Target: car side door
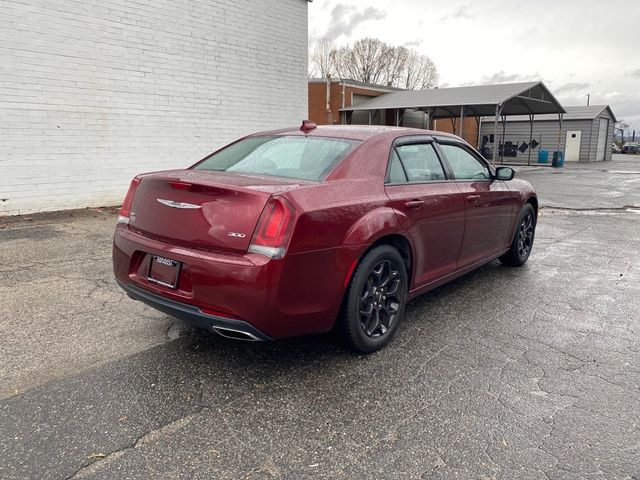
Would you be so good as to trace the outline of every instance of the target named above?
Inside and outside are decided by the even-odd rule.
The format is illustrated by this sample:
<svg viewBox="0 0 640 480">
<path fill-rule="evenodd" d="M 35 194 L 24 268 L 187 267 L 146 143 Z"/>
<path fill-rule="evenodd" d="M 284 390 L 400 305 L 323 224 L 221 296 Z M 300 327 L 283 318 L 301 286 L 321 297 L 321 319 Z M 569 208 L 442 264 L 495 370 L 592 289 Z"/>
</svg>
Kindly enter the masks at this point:
<svg viewBox="0 0 640 480">
<path fill-rule="evenodd" d="M 503 250 L 508 242 L 508 235 L 514 213 L 518 200 L 516 194 L 510 190 L 504 181 L 496 180 L 493 170 L 487 162 L 467 145 L 458 141 L 447 139 L 438 139 L 438 147 L 444 158 L 463 197 L 466 209 L 465 233 L 458 261 L 459 268 L 463 268 L 485 259 Z"/>
<path fill-rule="evenodd" d="M 386 193 L 401 223 L 411 236 L 415 246 L 415 271 L 413 277 L 413 286 L 417 288 L 436 280 L 456 270 L 458 256 L 463 239 L 465 218 L 464 200 L 455 182 L 448 176 L 431 138 L 418 136 L 400 139 L 395 142 L 391 149 L 385 188 Z"/>
</svg>

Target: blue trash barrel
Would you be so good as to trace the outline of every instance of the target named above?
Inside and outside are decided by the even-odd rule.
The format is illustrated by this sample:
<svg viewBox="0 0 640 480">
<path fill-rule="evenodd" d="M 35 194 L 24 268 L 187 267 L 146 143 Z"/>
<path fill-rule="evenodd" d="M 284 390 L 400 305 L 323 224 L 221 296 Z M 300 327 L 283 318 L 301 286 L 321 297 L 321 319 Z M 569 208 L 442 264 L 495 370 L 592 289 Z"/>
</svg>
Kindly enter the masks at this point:
<svg viewBox="0 0 640 480">
<path fill-rule="evenodd" d="M 553 154 L 552 166 L 558 168 L 559 168 L 563 167 L 564 163 L 564 153 L 560 151 L 554 151 Z"/>
<path fill-rule="evenodd" d="M 549 152 L 546 150 L 539 150 L 538 153 L 538 163 L 548 163 L 548 157 Z"/>
</svg>

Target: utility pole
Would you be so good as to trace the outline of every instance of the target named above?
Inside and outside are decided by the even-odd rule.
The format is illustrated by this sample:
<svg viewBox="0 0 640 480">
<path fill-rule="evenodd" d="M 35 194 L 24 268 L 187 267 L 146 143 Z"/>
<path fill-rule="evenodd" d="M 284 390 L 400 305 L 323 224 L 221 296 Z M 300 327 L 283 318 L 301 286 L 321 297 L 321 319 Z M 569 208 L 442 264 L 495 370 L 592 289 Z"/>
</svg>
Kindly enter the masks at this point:
<svg viewBox="0 0 640 480">
<path fill-rule="evenodd" d="M 590 104 L 590 93 L 588 93 L 586 94 L 587 98 L 587 106 L 591 105 Z"/>
</svg>

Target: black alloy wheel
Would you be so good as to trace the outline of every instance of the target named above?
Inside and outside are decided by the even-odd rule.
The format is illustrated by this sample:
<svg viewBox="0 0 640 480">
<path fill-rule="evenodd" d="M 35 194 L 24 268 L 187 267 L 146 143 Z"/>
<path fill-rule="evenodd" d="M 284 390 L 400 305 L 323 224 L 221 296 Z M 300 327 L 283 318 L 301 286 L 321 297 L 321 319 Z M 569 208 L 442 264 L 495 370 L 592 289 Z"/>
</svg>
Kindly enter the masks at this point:
<svg viewBox="0 0 640 480">
<path fill-rule="evenodd" d="M 399 267 L 390 260 L 386 259 L 376 264 L 371 270 L 362 290 L 360 310 L 360 324 L 366 336 L 370 338 L 375 338 L 385 335 L 397 319 L 401 303 L 400 293 L 401 279 Z"/>
<path fill-rule="evenodd" d="M 511 266 L 522 266 L 528 259 L 532 251 L 535 235 L 536 221 L 537 219 L 535 210 L 531 204 L 527 202 L 524 206 L 520 214 L 513 240 L 510 248 L 508 252 L 498 259 L 504 264 Z"/>
<path fill-rule="evenodd" d="M 336 330 L 351 349 L 363 353 L 371 353 L 383 347 L 391 340 L 403 317 L 408 289 L 407 271 L 402 257 L 396 249 L 389 245 L 381 245 L 371 249 L 360 261 L 350 282 L 336 326 Z"/>
<path fill-rule="evenodd" d="M 521 258 L 527 258 L 532 250 L 535 228 L 535 224 L 533 212 L 527 212 L 525 216 L 520 223 L 518 237 L 518 253 Z"/>
</svg>

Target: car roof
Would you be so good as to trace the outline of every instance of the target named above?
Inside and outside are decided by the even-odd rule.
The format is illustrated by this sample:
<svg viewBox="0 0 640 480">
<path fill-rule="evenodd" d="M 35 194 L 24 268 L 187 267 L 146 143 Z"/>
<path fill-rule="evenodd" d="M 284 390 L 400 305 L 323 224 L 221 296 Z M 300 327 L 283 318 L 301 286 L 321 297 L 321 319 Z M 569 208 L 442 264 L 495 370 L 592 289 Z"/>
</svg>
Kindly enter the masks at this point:
<svg viewBox="0 0 640 480">
<path fill-rule="evenodd" d="M 301 131 L 299 127 L 268 131 L 256 133 L 250 136 L 278 135 L 283 136 L 299 135 L 302 136 L 343 138 L 363 141 L 375 137 L 385 136 L 394 138 L 397 137 L 417 135 L 435 135 L 443 137 L 459 138 L 451 134 L 443 132 L 404 127 L 368 125 L 321 125 L 306 132 Z"/>
</svg>

